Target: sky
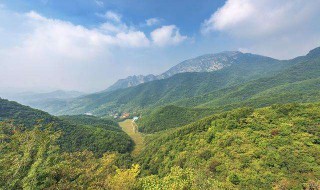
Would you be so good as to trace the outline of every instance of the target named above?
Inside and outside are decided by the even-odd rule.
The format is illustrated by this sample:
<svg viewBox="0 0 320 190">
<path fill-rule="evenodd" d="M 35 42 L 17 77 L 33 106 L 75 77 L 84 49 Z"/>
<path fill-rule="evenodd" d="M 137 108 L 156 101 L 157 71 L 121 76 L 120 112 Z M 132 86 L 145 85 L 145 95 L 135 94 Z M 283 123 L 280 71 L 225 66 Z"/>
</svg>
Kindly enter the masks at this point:
<svg viewBox="0 0 320 190">
<path fill-rule="evenodd" d="M 92 92 L 104 90 L 119 79 L 132 75 L 160 74 L 183 60 L 209 53 L 216 53 L 228 50 L 234 50 L 259 54 L 281 59 L 288 59 L 305 54 L 310 50 L 320 45 L 320 0 L 174 0 L 27 0 L 0 0 L 0 92 L 7 92 L 69 90 L 75 90 L 85 92 Z"/>
</svg>

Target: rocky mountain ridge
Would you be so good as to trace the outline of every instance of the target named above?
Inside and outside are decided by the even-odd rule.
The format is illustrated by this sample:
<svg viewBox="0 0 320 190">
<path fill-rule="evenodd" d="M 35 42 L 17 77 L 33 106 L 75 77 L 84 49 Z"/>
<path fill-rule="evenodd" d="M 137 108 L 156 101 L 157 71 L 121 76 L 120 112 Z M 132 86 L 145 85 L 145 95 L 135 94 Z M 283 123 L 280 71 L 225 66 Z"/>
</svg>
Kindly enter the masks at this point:
<svg viewBox="0 0 320 190">
<path fill-rule="evenodd" d="M 204 55 L 191 59 L 186 60 L 172 67 L 165 72 L 161 74 L 156 76 L 152 74 L 146 76 L 142 75 L 138 75 L 130 76 L 124 79 L 119 80 L 107 89 L 104 91 L 112 91 L 129 87 L 136 86 L 143 83 L 148 82 L 155 80 L 165 79 L 179 73 L 194 72 L 210 72 L 220 70 L 230 66 L 236 62 L 239 56 L 243 55 L 243 53 L 236 51 L 226 51 L 221 53 L 213 54 L 208 54 Z"/>
</svg>

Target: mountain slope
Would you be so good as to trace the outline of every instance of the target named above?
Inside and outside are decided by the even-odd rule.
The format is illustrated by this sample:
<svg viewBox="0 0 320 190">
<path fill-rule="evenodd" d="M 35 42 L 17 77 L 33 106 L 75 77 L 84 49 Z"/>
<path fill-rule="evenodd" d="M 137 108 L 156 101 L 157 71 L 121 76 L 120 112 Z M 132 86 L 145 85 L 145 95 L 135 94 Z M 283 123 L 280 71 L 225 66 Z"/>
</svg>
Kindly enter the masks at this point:
<svg viewBox="0 0 320 190">
<path fill-rule="evenodd" d="M 203 184 L 208 183 L 206 189 L 213 189 L 219 187 L 219 189 L 271 189 L 279 186 L 285 189 L 303 189 L 304 184 L 319 179 L 320 175 L 320 129 L 320 103 L 299 105 L 295 104 L 280 105 L 259 109 L 242 108 L 214 115 L 178 129 L 150 136 L 146 142 L 147 146 L 138 159 L 142 167 L 142 175 L 156 174 L 160 176 L 164 176 L 171 172 L 174 167 L 181 168 L 185 171 L 193 171 Z M 145 183 L 156 185 L 160 181 L 151 179 Z"/>
<path fill-rule="evenodd" d="M 135 76 L 137 75 L 126 77 L 128 78 L 118 80 L 118 81 L 111 86 L 106 89 L 105 91 L 113 91 L 119 89 L 121 89 L 129 87 L 136 86 L 143 83 L 149 82 L 155 80 L 157 80 L 157 77 L 151 74 L 146 76 L 141 75 Z"/>
<path fill-rule="evenodd" d="M 243 83 L 264 76 L 268 76 L 278 72 L 289 66 L 289 63 L 284 63 L 274 59 L 262 56 L 250 54 L 237 54 L 237 63 L 224 69 L 212 72 L 200 73 L 180 73 L 166 79 L 153 81 L 133 87 L 109 92 L 102 92 L 78 98 L 65 104 L 65 108 L 53 114 L 79 114 L 89 112 L 98 115 L 106 114 L 111 111 L 129 111 L 142 109 L 150 107 L 162 105 L 182 99 L 200 95 L 230 86 Z"/>
<path fill-rule="evenodd" d="M 205 108 L 191 108 L 181 107 L 170 105 L 168 106 L 167 106 L 156 109 L 150 113 L 146 113 L 139 119 L 137 123 L 139 127 L 139 131 L 143 132 L 144 133 L 152 133 L 177 127 L 183 126 L 196 120 L 198 120 L 204 117 L 205 116 L 213 114 L 213 110 Z"/>
<path fill-rule="evenodd" d="M 215 107 L 234 108 L 243 105 L 248 105 L 257 107 L 261 107 L 275 103 L 304 102 L 315 101 L 319 101 L 319 93 L 320 67 L 320 53 L 317 58 L 312 57 L 311 60 L 297 64 L 272 77 L 267 77 L 251 81 L 247 83 L 219 90 L 203 95 L 176 102 L 176 105 L 192 107 L 196 106 L 203 107 Z"/>
<path fill-rule="evenodd" d="M 243 53 L 236 51 L 228 51 L 215 54 L 208 54 L 184 61 L 174 66 L 167 71 L 157 76 L 152 75 L 142 76 L 143 75 L 135 76 L 130 76 L 125 79 L 121 79 L 117 81 L 114 85 L 110 86 L 106 91 L 111 91 L 139 85 L 143 83 L 148 82 L 155 80 L 165 79 L 177 74 L 181 73 L 194 72 L 210 72 L 224 69 L 233 65 L 241 63 L 241 59 L 246 56 L 250 56 L 250 54 L 243 55 Z"/>
<path fill-rule="evenodd" d="M 118 124 L 107 120 L 100 120 L 99 118 L 95 118 L 91 123 L 79 123 L 81 118 L 87 116 L 77 116 L 77 122 L 76 122 L 64 117 L 63 120 L 50 115 L 45 112 L 27 107 L 11 101 L 0 99 L 0 121 L 13 121 L 13 124 L 18 126 L 22 130 L 30 130 L 37 126 L 44 126 L 49 124 L 52 125 L 52 130 L 62 132 L 61 138 L 58 140 L 62 150 L 74 152 L 75 151 L 89 150 L 93 151 L 96 155 L 101 156 L 104 152 L 113 151 L 124 153 L 132 150 L 133 145 L 130 137 L 119 128 Z M 86 118 L 82 119 L 88 122 Z"/>
<path fill-rule="evenodd" d="M 213 113 L 245 106 L 258 107 L 265 107 L 276 103 L 305 102 L 315 102 L 320 101 L 320 53 L 317 55 L 313 49 L 307 56 L 297 58 L 304 62 L 295 64 L 295 65 L 275 75 L 276 76 L 262 78 L 238 85 L 219 90 L 203 95 L 185 99 L 172 103 L 175 105 L 181 107 L 167 106 L 173 109 L 161 109 L 161 111 L 156 112 L 152 112 L 149 110 L 144 111 L 144 116 L 138 122 L 140 130 L 148 133 L 181 126 L 185 124 L 191 123 L 192 119 L 188 119 L 181 114 L 175 114 L 180 112 L 182 113 L 186 110 L 192 110 L 196 112 L 196 118 L 202 118 L 209 115 L 196 110 L 208 109 Z M 166 123 L 167 117 L 172 122 Z M 181 117 L 186 119 L 182 119 L 183 123 L 181 122 Z M 292 60 L 294 63 L 297 59 Z"/>
</svg>

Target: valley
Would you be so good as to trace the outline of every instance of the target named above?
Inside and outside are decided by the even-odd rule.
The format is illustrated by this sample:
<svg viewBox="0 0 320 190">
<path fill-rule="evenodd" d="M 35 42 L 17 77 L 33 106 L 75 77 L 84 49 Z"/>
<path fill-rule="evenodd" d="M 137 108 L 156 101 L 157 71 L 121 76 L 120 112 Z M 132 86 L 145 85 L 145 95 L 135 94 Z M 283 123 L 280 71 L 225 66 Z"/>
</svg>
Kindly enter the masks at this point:
<svg viewBox="0 0 320 190">
<path fill-rule="evenodd" d="M 119 123 L 119 124 L 123 131 L 127 133 L 130 136 L 134 143 L 134 148 L 132 152 L 130 153 L 135 157 L 139 155 L 145 146 L 144 142 L 144 138 L 142 134 L 138 131 L 138 127 L 131 119 L 127 119 L 123 121 Z"/>
</svg>

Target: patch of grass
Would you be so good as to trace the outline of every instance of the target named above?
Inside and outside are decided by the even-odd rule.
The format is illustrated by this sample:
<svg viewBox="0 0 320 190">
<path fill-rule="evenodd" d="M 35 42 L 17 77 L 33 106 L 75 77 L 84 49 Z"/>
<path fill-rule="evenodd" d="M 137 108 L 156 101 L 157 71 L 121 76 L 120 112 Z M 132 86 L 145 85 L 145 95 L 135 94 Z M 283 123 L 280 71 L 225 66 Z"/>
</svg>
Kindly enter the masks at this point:
<svg viewBox="0 0 320 190">
<path fill-rule="evenodd" d="M 131 154 L 133 155 L 131 156 L 136 156 L 141 152 L 144 147 L 144 139 L 141 133 L 138 132 L 138 128 L 136 124 L 130 119 L 128 119 L 122 122 L 119 122 L 120 127 L 122 128 L 124 132 L 125 132 L 131 137 L 135 144 L 134 149 Z"/>
</svg>

